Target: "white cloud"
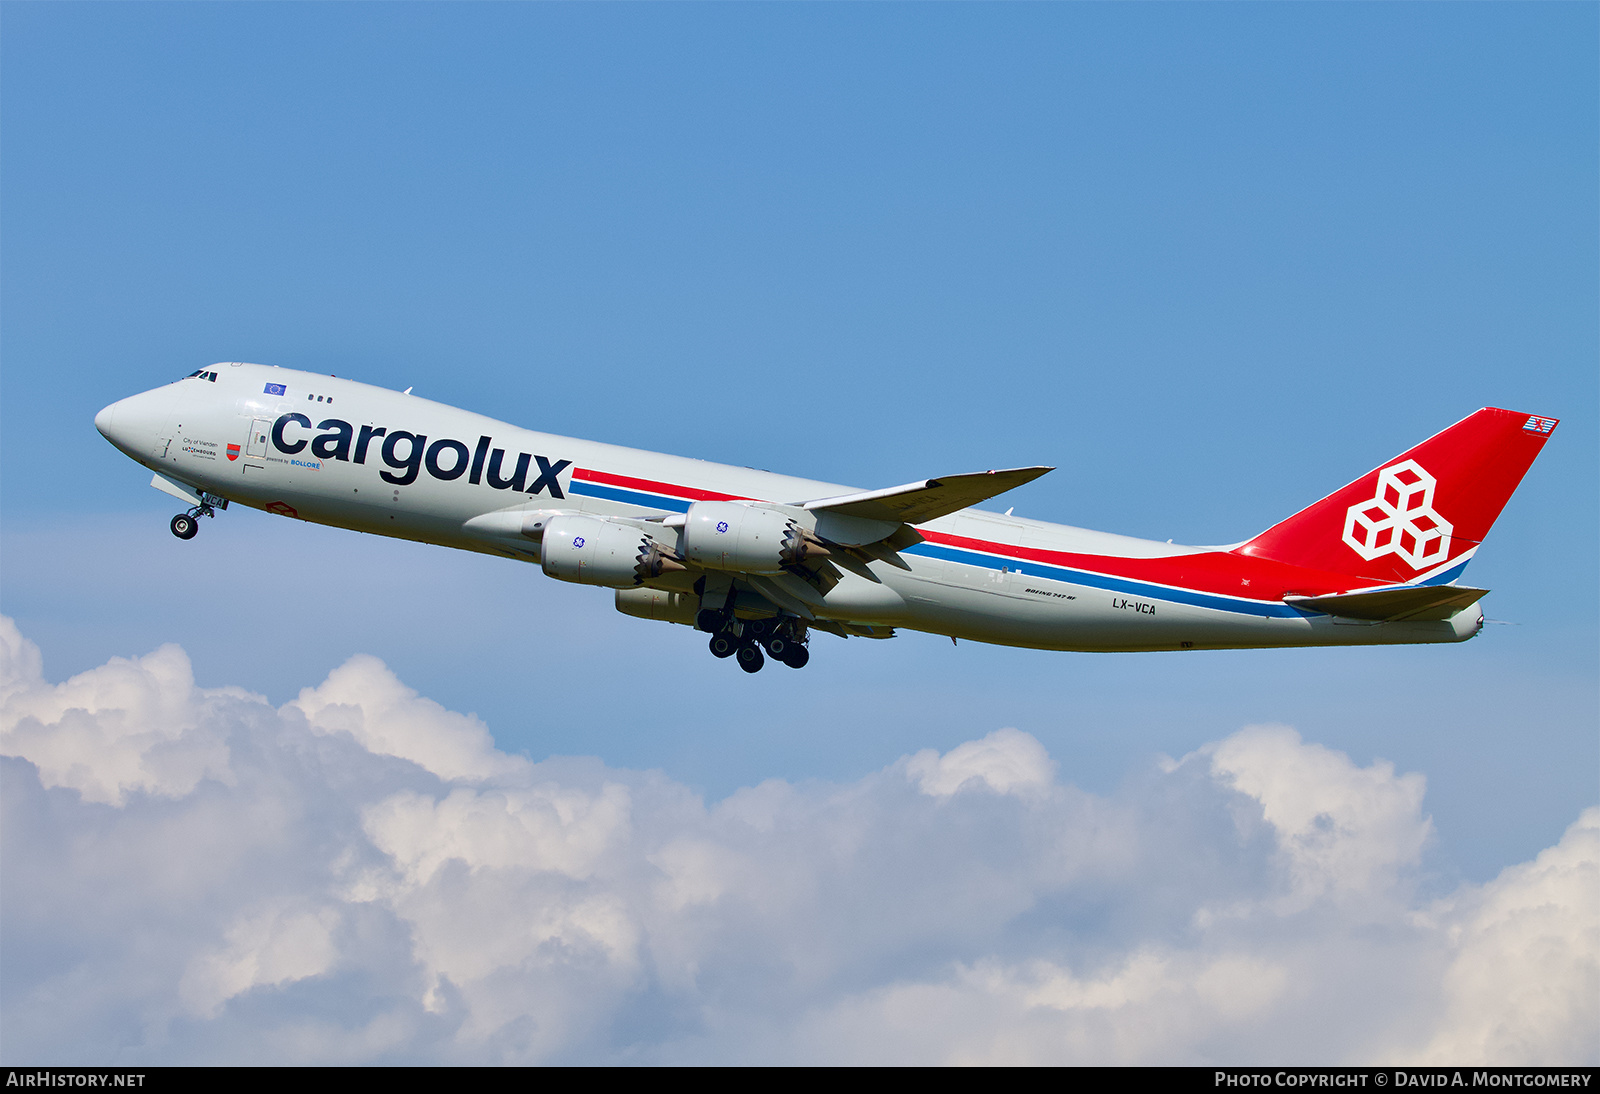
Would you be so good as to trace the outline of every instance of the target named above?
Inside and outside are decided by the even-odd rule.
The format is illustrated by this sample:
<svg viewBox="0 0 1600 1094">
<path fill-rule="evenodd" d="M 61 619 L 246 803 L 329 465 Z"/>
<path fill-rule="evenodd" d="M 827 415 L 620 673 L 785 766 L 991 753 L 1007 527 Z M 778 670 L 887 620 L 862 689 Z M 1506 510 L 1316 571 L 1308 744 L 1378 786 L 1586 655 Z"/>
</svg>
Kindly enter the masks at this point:
<svg viewBox="0 0 1600 1094">
<path fill-rule="evenodd" d="M 479 781 L 525 769 L 525 760 L 498 752 L 486 727 L 477 718 L 452 712 L 401 684 L 379 659 L 359 654 L 334 671 L 320 687 L 304 689 L 288 707 L 304 714 L 314 731 L 325 734 L 346 732 L 371 753 L 406 759 L 443 779 Z"/>
<path fill-rule="evenodd" d="M 178 996 L 193 1013 L 206 1018 L 215 1017 L 226 1001 L 256 986 L 276 986 L 323 974 L 334 964 L 337 954 L 332 933 L 339 919 L 337 909 L 325 908 L 316 911 L 269 908 L 250 914 L 228 929 L 225 946 L 201 955 L 191 961 L 178 985 Z"/>
<path fill-rule="evenodd" d="M 48 685 L 34 647 L 0 621 L 6 934 L 5 1055 L 36 1062 L 533 1062 L 616 1061 L 1180 1063 L 1233 1062 L 1595 1062 L 1600 947 L 1600 808 L 1535 860 L 1438 901 L 1416 895 L 1431 824 L 1422 811 L 1424 780 L 1379 761 L 1365 767 L 1278 726 L 1240 730 L 1105 798 L 1072 788 L 1034 737 L 1006 728 L 941 754 L 927 749 L 848 785 L 762 783 L 709 806 L 673 779 L 578 759 L 531 763 L 498 753 L 482 724 L 415 695 L 374 659 L 356 658 L 279 710 L 241 689 L 199 689 L 175 646 Z"/>
<path fill-rule="evenodd" d="M 967 787 L 984 786 L 995 793 L 1023 795 L 1045 791 L 1053 784 L 1055 765 L 1036 738 L 1012 728 L 996 730 L 981 740 L 964 743 L 941 756 L 933 749 L 921 750 L 906 761 L 907 774 L 923 793 L 938 797 L 948 797 Z"/>
<path fill-rule="evenodd" d="M 580 879 L 592 875 L 602 854 L 628 837 L 629 792 L 622 784 L 608 783 L 598 795 L 546 782 L 528 790 L 479 792 L 459 788 L 440 801 L 411 791 L 390 797 L 364 811 L 364 829 L 374 845 L 392 858 L 410 885 L 425 884 L 447 861 L 458 861 L 470 869 L 521 869 L 549 871 Z"/>
<path fill-rule="evenodd" d="M 1051 961 L 1033 960 L 1011 965 L 990 961 L 959 967 L 941 981 L 894 984 L 842 1002 L 805 1020 L 800 1034 L 820 1052 L 834 1045 L 846 1061 L 934 1062 L 958 1065 L 1166 1064 L 1202 1062 L 1195 1046 L 1216 1036 L 1219 1029 L 1262 1022 L 1287 993 L 1291 973 L 1282 965 L 1245 954 L 1208 954 L 1143 948 L 1121 957 L 1115 965 L 1083 976 Z"/>
<path fill-rule="evenodd" d="M 196 689 L 187 656 L 177 646 L 167 645 L 138 660 L 116 659 L 54 687 L 43 683 L 39 651 L 22 637 L 11 620 L 0 617 L 0 750 L 34 762 L 45 786 L 63 786 L 79 791 L 86 801 L 121 805 L 131 791 L 143 791 L 167 797 L 183 797 L 205 776 L 228 779 L 228 750 L 207 719 L 218 698 L 240 694 L 230 689 L 209 692 Z"/>
<path fill-rule="evenodd" d="M 1441 905 L 1433 918 L 1444 930 L 1454 956 L 1441 985 L 1446 1012 L 1434 1036 L 1411 1057 L 1428 1064 L 1463 1058 L 1510 1066 L 1550 1052 L 1564 1060 L 1594 1060 L 1600 1036 L 1600 808 L 1589 808 L 1555 846 L 1540 853 L 1533 862 L 1512 866 L 1482 889 L 1470 889 Z"/>
<path fill-rule="evenodd" d="M 1212 774 L 1258 803 L 1263 818 L 1273 828 L 1279 848 L 1290 864 L 1296 903 L 1336 894 L 1368 899 L 1390 896 L 1399 872 L 1415 866 L 1432 834 L 1431 821 L 1420 813 L 1426 782 L 1420 773 L 1396 776 L 1393 766 L 1383 760 L 1359 769 L 1347 757 L 1317 745 L 1306 745 L 1292 728 L 1279 726 L 1249 727 L 1208 748 Z"/>
</svg>

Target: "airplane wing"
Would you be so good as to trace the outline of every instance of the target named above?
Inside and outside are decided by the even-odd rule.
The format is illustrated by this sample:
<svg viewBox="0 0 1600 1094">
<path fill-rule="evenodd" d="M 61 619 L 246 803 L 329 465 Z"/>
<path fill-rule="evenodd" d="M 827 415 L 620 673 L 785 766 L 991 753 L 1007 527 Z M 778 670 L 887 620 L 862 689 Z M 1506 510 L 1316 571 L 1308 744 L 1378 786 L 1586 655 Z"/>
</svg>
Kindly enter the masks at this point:
<svg viewBox="0 0 1600 1094">
<path fill-rule="evenodd" d="M 1346 618 L 1382 622 L 1447 620 L 1479 600 L 1489 590 L 1445 585 L 1441 586 L 1403 586 L 1312 597 L 1290 595 L 1283 598 L 1288 604 Z"/>
<path fill-rule="evenodd" d="M 820 513 L 824 512 L 868 520 L 913 524 L 925 522 L 971 506 L 1029 482 L 1054 469 L 1046 465 L 942 477 L 879 490 L 862 492 L 800 503 L 802 507 Z"/>
</svg>

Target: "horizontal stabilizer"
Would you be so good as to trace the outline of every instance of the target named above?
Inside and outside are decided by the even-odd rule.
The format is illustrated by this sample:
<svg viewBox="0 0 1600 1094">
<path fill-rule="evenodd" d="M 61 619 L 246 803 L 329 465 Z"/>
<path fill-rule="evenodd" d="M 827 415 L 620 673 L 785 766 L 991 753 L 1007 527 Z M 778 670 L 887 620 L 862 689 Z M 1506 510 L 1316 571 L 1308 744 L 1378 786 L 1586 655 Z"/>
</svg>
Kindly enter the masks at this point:
<svg viewBox="0 0 1600 1094">
<path fill-rule="evenodd" d="M 801 503 L 806 509 L 872 520 L 916 524 L 935 519 L 971 506 L 1029 482 L 1054 469 L 1046 466 L 1040 466 L 958 475 L 926 480 L 894 487 Z"/>
<path fill-rule="evenodd" d="M 1289 605 L 1347 618 L 1387 622 L 1447 620 L 1474 603 L 1489 591 L 1484 589 L 1445 585 L 1441 586 L 1403 586 L 1311 597 L 1288 595 L 1284 599 Z"/>
</svg>

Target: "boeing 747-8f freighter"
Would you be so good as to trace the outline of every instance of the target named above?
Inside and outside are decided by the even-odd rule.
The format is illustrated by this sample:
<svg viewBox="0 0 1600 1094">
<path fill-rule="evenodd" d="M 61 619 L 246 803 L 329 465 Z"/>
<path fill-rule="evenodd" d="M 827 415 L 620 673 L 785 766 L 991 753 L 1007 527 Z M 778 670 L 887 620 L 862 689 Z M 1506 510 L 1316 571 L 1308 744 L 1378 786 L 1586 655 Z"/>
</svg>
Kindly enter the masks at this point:
<svg viewBox="0 0 1600 1094">
<path fill-rule="evenodd" d="M 538 565 L 550 578 L 614 589 L 617 609 L 632 616 L 690 625 L 709 633 L 711 652 L 757 672 L 768 655 L 796 669 L 806 664 L 811 632 L 886 639 L 899 627 L 996 644 L 1071 651 L 1142 651 L 1463 641 L 1482 628 L 1482 590 L 1457 584 L 1463 571 L 1557 423 L 1556 419 L 1495 408 L 1480 410 L 1249 540 L 1224 547 L 1180 546 L 1018 518 L 972 507 L 1049 472 L 1042 466 L 946 476 L 868 491 L 535 432 L 429 400 L 352 381 L 248 363 L 222 363 L 104 408 L 94 422 L 106 439 L 155 473 L 152 484 L 187 503 L 170 524 L 175 536 L 193 539 L 203 518 L 234 503 L 287 517 L 497 555 Z"/>
</svg>

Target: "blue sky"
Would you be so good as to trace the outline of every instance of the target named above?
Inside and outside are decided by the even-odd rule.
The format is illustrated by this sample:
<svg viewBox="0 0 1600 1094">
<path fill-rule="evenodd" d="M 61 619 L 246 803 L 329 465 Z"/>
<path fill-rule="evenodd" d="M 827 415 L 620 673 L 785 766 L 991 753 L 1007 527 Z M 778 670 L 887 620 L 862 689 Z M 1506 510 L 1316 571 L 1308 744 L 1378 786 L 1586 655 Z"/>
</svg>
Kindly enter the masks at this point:
<svg viewBox="0 0 1600 1094">
<path fill-rule="evenodd" d="M 944 753 L 1008 726 L 1042 743 L 1064 784 L 1107 795 L 1250 724 L 1291 724 L 1307 742 L 1425 776 L 1433 836 L 1414 869 L 1424 891 L 1482 884 L 1555 844 L 1597 795 L 1597 611 L 1597 12 L 1586 5 L 5 5 L 0 53 L 0 608 L 39 649 L 49 681 L 178 642 L 202 688 L 240 686 L 281 706 L 356 654 L 372 654 L 421 695 L 481 718 L 506 753 L 593 756 L 613 769 L 653 770 L 714 802 L 768 779 L 850 785 L 923 749 Z M 229 511 L 185 544 L 165 532 L 172 503 L 92 430 L 100 406 L 222 359 L 339 373 L 550 430 L 871 488 L 942 473 L 1050 462 L 1060 469 L 1004 499 L 1030 517 L 1180 542 L 1237 542 L 1485 404 L 1565 419 L 1469 571 L 1497 625 L 1464 647 L 1088 657 L 980 647 L 910 634 L 888 643 L 820 641 L 807 671 L 746 677 L 711 659 L 692 632 L 618 617 L 606 593 L 561 586 L 527 567 Z"/>
</svg>

